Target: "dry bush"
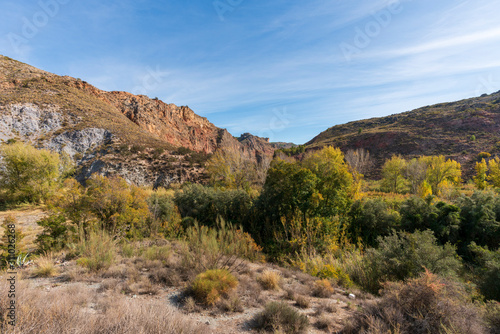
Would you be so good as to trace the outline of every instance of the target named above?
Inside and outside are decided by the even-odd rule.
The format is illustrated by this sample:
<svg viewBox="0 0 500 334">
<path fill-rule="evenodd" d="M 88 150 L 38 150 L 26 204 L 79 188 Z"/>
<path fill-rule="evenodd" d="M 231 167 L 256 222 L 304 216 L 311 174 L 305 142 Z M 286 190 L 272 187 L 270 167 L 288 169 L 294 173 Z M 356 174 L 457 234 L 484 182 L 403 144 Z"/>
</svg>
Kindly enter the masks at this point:
<svg viewBox="0 0 500 334">
<path fill-rule="evenodd" d="M 4 294 L 8 290 L 2 276 L 0 284 L 0 316 L 0 332 L 7 334 L 34 334 L 47 333 L 70 334 L 126 334 L 187 333 L 200 334 L 206 332 L 203 328 L 166 306 L 164 302 L 157 300 L 130 299 L 118 294 L 112 294 L 107 297 L 97 294 L 84 285 L 73 287 L 53 289 L 47 292 L 27 286 L 24 282 L 18 282 L 17 311 L 17 322 L 14 328 L 5 322 L 4 314 L 9 300 Z"/>
<path fill-rule="evenodd" d="M 286 288 L 286 293 L 284 297 L 285 299 L 290 300 L 295 300 L 296 296 L 296 294 L 294 290 L 289 288 L 287 290 Z"/>
<path fill-rule="evenodd" d="M 244 310 L 243 304 L 241 300 L 237 295 L 234 294 L 222 299 L 218 302 L 218 305 L 219 309 L 225 312 L 243 312 Z"/>
<path fill-rule="evenodd" d="M 229 271 L 222 269 L 217 269 L 213 270 L 209 270 L 198 275 L 190 287 L 190 291 L 197 301 L 209 306 L 213 305 L 224 295 L 228 293 L 238 285 L 238 281 Z"/>
<path fill-rule="evenodd" d="M 329 332 L 331 332 L 335 325 L 335 323 L 332 317 L 327 315 L 321 315 L 317 320 L 315 324 L 314 324 L 316 328 Z"/>
<path fill-rule="evenodd" d="M 264 270 L 257 280 L 261 284 L 264 289 L 269 290 L 279 290 L 282 281 L 282 277 L 280 273 L 275 271 L 269 270 Z"/>
<path fill-rule="evenodd" d="M 303 308 L 308 308 L 310 305 L 310 299 L 303 295 L 297 295 L 295 298 L 295 302 L 298 307 Z"/>
<path fill-rule="evenodd" d="M 255 316 L 254 321 L 254 326 L 258 329 L 289 334 L 304 333 L 309 325 L 309 321 L 306 315 L 302 314 L 297 310 L 286 303 L 282 302 L 270 302 L 265 306 L 265 310 Z"/>
<path fill-rule="evenodd" d="M 317 308 L 316 313 L 318 315 L 320 315 L 324 313 L 324 312 L 329 313 L 336 313 L 338 310 L 338 303 L 331 301 L 328 301 L 321 303 L 319 307 Z"/>
<path fill-rule="evenodd" d="M 482 321 L 477 309 L 467 299 L 465 292 L 455 284 L 446 282 L 427 271 L 418 278 L 411 280 L 406 283 L 386 283 L 382 292 L 382 299 L 376 303 L 368 306 L 348 321 L 341 333 L 399 333 L 403 334 L 452 333 L 465 333 L 472 334 L 486 333 Z"/>
<path fill-rule="evenodd" d="M 323 280 L 318 280 L 314 282 L 313 291 L 313 295 L 317 297 L 323 298 L 327 298 L 331 296 L 333 294 L 334 290 L 329 280 L 325 279 L 321 279 Z"/>
<path fill-rule="evenodd" d="M 169 268 L 156 268 L 149 270 L 148 276 L 151 282 L 162 285 L 167 286 L 174 286 L 174 287 L 182 285 L 183 280 L 180 274 L 176 270 Z"/>
<path fill-rule="evenodd" d="M 489 301 L 486 305 L 485 320 L 486 318 L 487 323 L 490 328 L 490 333 L 493 334 L 500 334 L 500 303 L 495 301 Z"/>
<path fill-rule="evenodd" d="M 47 255 L 48 256 L 41 256 L 35 261 L 36 267 L 33 269 L 32 274 L 37 277 L 52 277 L 56 275 L 57 275 L 57 269 L 55 265 L 54 260 L 52 257 Z"/>
</svg>

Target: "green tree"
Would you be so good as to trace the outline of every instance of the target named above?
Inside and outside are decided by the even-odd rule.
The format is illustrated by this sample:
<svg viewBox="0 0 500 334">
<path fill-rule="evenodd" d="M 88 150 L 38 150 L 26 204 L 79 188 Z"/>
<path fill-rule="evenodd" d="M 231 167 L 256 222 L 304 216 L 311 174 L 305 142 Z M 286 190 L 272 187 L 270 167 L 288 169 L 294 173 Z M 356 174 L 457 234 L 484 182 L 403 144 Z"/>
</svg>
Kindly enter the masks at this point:
<svg viewBox="0 0 500 334">
<path fill-rule="evenodd" d="M 488 249 L 488 247 L 480 247 L 473 242 L 469 245 L 469 249 L 474 255 L 479 266 L 477 269 L 477 275 L 476 275 L 480 289 L 484 296 L 488 299 L 494 299 L 500 302 L 500 249 L 493 251 Z"/>
<path fill-rule="evenodd" d="M 1 163 L 0 174 L 0 183 L 2 188 L 6 189 L 9 195 L 16 200 L 25 201 L 36 203 L 46 200 L 52 195 L 59 184 L 62 176 L 66 171 L 61 169 L 59 155 L 45 150 L 37 150 L 32 146 L 19 142 L 8 145 L 3 145 L 0 153 L 3 159 Z"/>
<path fill-rule="evenodd" d="M 122 177 L 115 177 L 109 178 L 95 174 L 87 182 L 88 187 L 87 192 L 89 209 L 99 221 L 103 229 L 113 235 L 129 232 L 132 234 L 139 230 L 144 229 L 147 221 L 149 213 L 148 206 L 146 201 L 147 195 L 145 191 L 134 185 L 129 185 Z"/>
<path fill-rule="evenodd" d="M 404 176 L 407 164 L 405 159 L 398 155 L 395 155 L 385 162 L 382 168 L 382 174 L 383 178 L 382 183 L 382 187 L 387 191 L 395 193 L 400 193 L 403 191 L 406 184 L 406 180 Z"/>
<path fill-rule="evenodd" d="M 386 202 L 379 198 L 375 199 L 369 199 L 364 201 L 358 200 L 353 204 L 350 212 L 351 222 L 349 226 L 349 232 L 354 242 L 356 242 L 359 237 L 365 245 L 372 246 L 376 246 L 376 241 L 379 236 L 386 236 L 390 234 L 392 230 L 399 225 L 400 216 L 398 212 L 391 209 Z"/>
<path fill-rule="evenodd" d="M 376 293 L 380 287 L 380 282 L 391 281 L 400 281 L 417 277 L 427 269 L 431 272 L 439 275 L 455 277 L 461 266 L 461 262 L 455 251 L 455 247 L 449 244 L 442 246 L 438 245 L 432 231 L 428 230 L 424 231 L 417 231 L 413 233 L 402 232 L 394 233 L 383 238 L 379 237 L 377 249 L 373 248 L 367 250 L 364 260 L 364 265 L 371 273 L 372 281 L 366 288 Z"/>
</svg>

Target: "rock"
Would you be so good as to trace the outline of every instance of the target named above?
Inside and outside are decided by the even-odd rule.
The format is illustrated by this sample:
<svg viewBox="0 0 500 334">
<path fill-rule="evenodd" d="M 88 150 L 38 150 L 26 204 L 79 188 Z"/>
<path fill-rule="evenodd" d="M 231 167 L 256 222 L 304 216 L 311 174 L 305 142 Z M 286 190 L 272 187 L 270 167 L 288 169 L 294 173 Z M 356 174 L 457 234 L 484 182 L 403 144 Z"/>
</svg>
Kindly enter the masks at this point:
<svg viewBox="0 0 500 334">
<path fill-rule="evenodd" d="M 348 297 L 350 298 L 348 299 L 354 299 L 357 297 L 355 295 L 351 293 L 351 295 L 350 293 Z"/>
</svg>

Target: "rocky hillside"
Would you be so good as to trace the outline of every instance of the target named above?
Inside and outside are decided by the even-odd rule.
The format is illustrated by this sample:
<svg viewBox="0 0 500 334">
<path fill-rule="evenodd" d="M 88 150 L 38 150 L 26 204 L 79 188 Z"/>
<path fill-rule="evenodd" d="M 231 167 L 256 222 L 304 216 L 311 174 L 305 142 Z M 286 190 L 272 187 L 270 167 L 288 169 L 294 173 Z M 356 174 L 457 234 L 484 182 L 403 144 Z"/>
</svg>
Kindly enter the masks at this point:
<svg viewBox="0 0 500 334">
<path fill-rule="evenodd" d="M 333 145 L 339 147 L 344 151 L 351 149 L 363 148 L 369 151 L 374 160 L 374 168 L 369 174 L 373 176 L 379 176 L 381 166 L 385 160 L 395 154 L 400 154 L 405 157 L 410 158 L 422 155 L 444 155 L 460 162 L 463 166 L 466 176 L 470 176 L 479 153 L 484 151 L 496 155 L 500 155 L 500 92 L 492 94 L 450 103 L 443 103 L 385 117 L 357 121 L 332 127 L 323 132 L 306 144 L 306 149 L 311 150 L 317 149 L 326 145 Z"/>
<path fill-rule="evenodd" d="M 239 138 L 233 137 L 227 130 L 216 127 L 205 118 L 198 116 L 188 107 L 180 107 L 141 95 L 135 95 L 124 92 L 105 92 L 81 80 L 66 76 L 62 77 L 46 72 L 4 56 L 0 56 L 0 140 L 5 141 L 14 139 L 30 141 L 38 146 L 66 153 L 75 158 L 81 167 L 80 179 L 85 179 L 92 173 L 112 174 L 117 173 L 134 183 L 146 185 L 165 185 L 172 182 L 197 181 L 204 180 L 204 171 L 200 163 L 217 150 L 234 151 L 260 163 L 271 159 L 276 146 L 269 143 L 266 139 L 246 134 Z"/>
</svg>

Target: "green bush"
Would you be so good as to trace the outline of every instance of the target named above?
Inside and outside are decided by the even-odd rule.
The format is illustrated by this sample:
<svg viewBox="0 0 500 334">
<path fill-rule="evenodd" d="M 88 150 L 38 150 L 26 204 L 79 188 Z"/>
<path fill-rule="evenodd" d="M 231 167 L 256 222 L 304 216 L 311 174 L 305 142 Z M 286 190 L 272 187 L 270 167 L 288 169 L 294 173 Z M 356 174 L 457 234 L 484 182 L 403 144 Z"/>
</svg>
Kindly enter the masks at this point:
<svg viewBox="0 0 500 334">
<path fill-rule="evenodd" d="M 225 295 L 238 285 L 238 281 L 229 271 L 222 269 L 217 269 L 213 270 L 209 270 L 198 275 L 193 282 L 190 289 L 195 299 L 199 302 L 210 306 L 215 304 L 220 299 L 222 295 Z"/>
<path fill-rule="evenodd" d="M 477 191 L 471 196 L 463 196 L 459 198 L 457 204 L 461 210 L 461 219 L 460 240 L 462 241 L 459 246 L 459 251 L 466 259 L 470 260 L 470 254 L 468 249 L 468 245 L 473 242 L 480 246 L 486 246 L 492 249 L 496 249 L 500 243 L 500 197 L 492 191 Z"/>
<path fill-rule="evenodd" d="M 410 278 L 416 277 L 427 268 L 430 272 L 446 276 L 455 277 L 461 266 L 461 262 L 456 253 L 454 246 L 447 244 L 443 246 L 439 246 L 436 239 L 430 229 L 425 231 L 417 231 L 413 233 L 399 232 L 383 238 L 379 237 L 378 244 L 378 248 L 372 248 L 367 250 L 363 260 L 363 267 L 369 274 L 370 280 L 367 282 L 361 282 L 364 288 L 374 293 L 379 290 L 381 282 L 390 281 L 401 281 Z"/>
<path fill-rule="evenodd" d="M 304 333 L 309 326 L 309 321 L 306 315 L 302 314 L 296 309 L 284 302 L 269 302 L 265 307 L 264 311 L 257 315 L 254 320 L 256 329 L 271 331 L 275 333 L 280 332 L 288 334 Z"/>
<path fill-rule="evenodd" d="M 188 184 L 182 188 L 182 190 L 176 192 L 174 200 L 180 212 L 182 217 L 191 217 L 195 219 L 202 225 L 211 226 L 215 226 L 218 216 L 230 223 L 245 226 L 245 218 L 251 210 L 253 206 L 253 201 L 249 194 L 242 190 L 227 190 L 217 189 L 196 184 Z"/>
<path fill-rule="evenodd" d="M 433 197 L 429 196 L 426 200 L 417 197 L 413 197 L 403 202 L 400 209 L 401 221 L 401 228 L 405 231 L 412 233 L 419 229 L 421 231 L 429 229 L 433 231 L 436 237 L 441 244 L 445 244 L 448 242 L 455 244 L 459 241 L 459 236 L 461 224 L 460 215 L 460 209 L 458 206 L 439 202 L 435 205 L 431 203 Z"/>
<path fill-rule="evenodd" d="M 104 231 L 100 230 L 101 231 L 92 231 L 89 235 L 88 240 L 83 239 L 73 247 L 75 250 L 77 255 L 81 256 L 77 261 L 78 264 L 89 269 L 90 270 L 96 272 L 109 268 L 114 262 L 116 255 L 116 243 L 111 236 Z"/>
<path fill-rule="evenodd" d="M 37 237 L 35 241 L 40 252 L 59 251 L 65 247 L 74 235 L 75 231 L 74 227 L 69 224 L 64 216 L 59 214 L 53 214 L 37 222 L 37 224 L 43 228 L 43 230 Z"/>
<path fill-rule="evenodd" d="M 390 234 L 392 229 L 396 228 L 399 224 L 400 217 L 398 212 L 390 209 L 386 203 L 386 202 L 378 198 L 376 199 L 369 199 L 365 201 L 356 201 L 352 206 L 349 214 L 352 220 L 349 229 L 353 241 L 357 242 L 358 238 L 362 240 L 365 245 L 372 246 L 376 246 L 376 241 L 379 236 L 386 236 Z"/>
<path fill-rule="evenodd" d="M 152 235 L 160 232 L 169 237 L 178 237 L 182 230 L 180 213 L 176 206 L 172 197 L 167 193 L 155 190 L 147 200 L 148 207 L 151 214 L 151 223 Z"/>
<path fill-rule="evenodd" d="M 494 299 L 500 302 L 500 248 L 495 251 L 490 251 L 487 247 L 485 248 L 478 246 L 473 242 L 469 247 L 470 251 L 474 254 L 476 262 L 479 266 L 477 269 L 477 275 L 478 285 L 482 294 L 488 299 Z"/>
</svg>

